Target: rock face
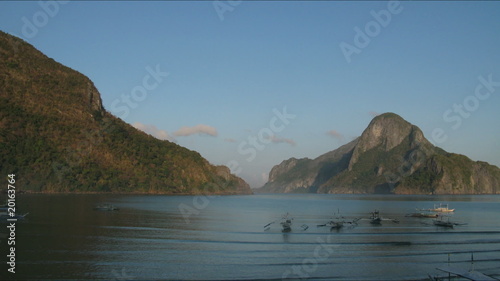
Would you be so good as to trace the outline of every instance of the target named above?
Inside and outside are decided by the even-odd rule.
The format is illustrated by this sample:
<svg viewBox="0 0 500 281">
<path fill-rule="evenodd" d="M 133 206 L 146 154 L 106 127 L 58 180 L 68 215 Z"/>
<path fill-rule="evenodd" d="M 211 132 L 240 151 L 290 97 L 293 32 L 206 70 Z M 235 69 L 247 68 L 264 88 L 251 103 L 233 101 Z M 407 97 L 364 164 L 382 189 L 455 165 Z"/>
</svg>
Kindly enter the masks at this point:
<svg viewBox="0 0 500 281">
<path fill-rule="evenodd" d="M 0 172 L 4 175 L 13 173 L 17 175 L 16 182 L 20 189 L 42 192 L 132 192 L 182 194 L 197 194 L 201 193 L 222 194 L 247 194 L 252 193 L 247 183 L 230 173 L 228 167 L 215 167 L 197 153 L 171 142 L 159 140 L 136 129 L 106 111 L 103 107 L 100 94 L 90 79 L 78 72 L 62 65 L 49 58 L 22 40 L 0 31 Z"/>
<path fill-rule="evenodd" d="M 409 123 L 394 113 L 385 113 L 374 118 L 360 137 L 341 147 L 312 160 L 307 158 L 301 159 L 290 158 L 273 167 L 269 175 L 269 181 L 258 191 L 276 193 L 283 192 L 287 193 L 298 192 L 327 193 L 373 193 L 408 194 L 496 194 L 500 193 L 500 168 L 484 162 L 474 162 L 465 156 L 446 152 L 430 143 L 419 128 Z"/>
<path fill-rule="evenodd" d="M 102 102 L 100 94 L 96 88 L 95 88 L 94 84 L 89 81 L 87 85 L 87 89 L 86 94 L 88 99 L 88 103 L 91 109 L 98 112 L 102 113 L 105 111 L 102 105 Z"/>
<path fill-rule="evenodd" d="M 390 151 L 402 143 L 405 139 L 410 138 L 410 148 L 413 149 L 418 145 L 430 145 L 423 136 L 423 134 L 418 127 L 412 125 L 393 113 L 386 113 L 374 118 L 362 135 L 352 154 L 349 164 L 349 170 L 352 170 L 353 166 L 357 163 L 360 157 L 366 152 L 374 148 L 380 149 L 386 152 Z"/>
<path fill-rule="evenodd" d="M 219 165 L 220 166 L 216 166 L 216 171 L 217 175 L 223 179 L 223 184 L 227 185 L 231 187 L 234 187 L 234 193 L 237 194 L 250 194 L 254 193 L 251 190 L 249 185 L 242 179 L 231 174 L 230 170 L 227 166 Z"/>
</svg>

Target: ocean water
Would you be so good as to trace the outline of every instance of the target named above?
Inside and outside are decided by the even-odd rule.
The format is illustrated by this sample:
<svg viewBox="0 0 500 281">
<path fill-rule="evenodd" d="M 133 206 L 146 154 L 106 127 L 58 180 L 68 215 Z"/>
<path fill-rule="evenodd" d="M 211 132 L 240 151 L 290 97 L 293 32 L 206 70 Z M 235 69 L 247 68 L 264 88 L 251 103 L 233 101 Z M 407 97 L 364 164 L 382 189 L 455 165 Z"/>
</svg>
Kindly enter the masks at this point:
<svg viewBox="0 0 500 281">
<path fill-rule="evenodd" d="M 231 196 L 91 195 L 58 195 L 27 194 L 18 196 L 17 205 L 21 213 L 30 212 L 25 220 L 16 224 L 16 274 L 9 273 L 4 262 L 0 274 L 0 280 L 44 279 L 48 280 L 73 279 L 136 280 L 229 280 L 254 279 L 367 280 L 426 280 L 427 276 L 444 277 L 449 275 L 435 268 L 448 265 L 465 269 L 474 269 L 500 279 L 500 196 L 424 196 L 283 194 L 267 195 Z M 432 219 L 404 217 L 418 208 L 430 208 L 439 203 L 446 203 L 456 210 L 449 219 L 462 224 L 449 229 L 432 225 Z M 337 230 L 317 226 L 330 221 L 336 211 L 347 219 L 361 218 L 356 224 Z M 280 219 L 287 212 L 293 220 L 291 233 L 282 233 L 278 222 L 264 228 L 269 223 Z M 367 219 L 376 208 L 382 217 L 400 220 L 398 224 L 388 220 L 373 226 Z M 121 209 L 113 212 L 97 211 L 92 208 L 98 203 L 111 203 Z M 2 227 L 0 255 L 7 259 L 6 227 Z M 301 225 L 309 226 L 305 231 Z"/>
</svg>

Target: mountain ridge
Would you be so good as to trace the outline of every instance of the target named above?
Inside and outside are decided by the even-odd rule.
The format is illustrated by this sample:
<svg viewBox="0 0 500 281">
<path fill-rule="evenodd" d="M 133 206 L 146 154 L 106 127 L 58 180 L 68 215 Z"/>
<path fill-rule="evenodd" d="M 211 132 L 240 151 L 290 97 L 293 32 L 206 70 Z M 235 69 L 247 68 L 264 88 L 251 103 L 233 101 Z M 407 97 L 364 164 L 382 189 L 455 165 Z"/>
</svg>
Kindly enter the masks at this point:
<svg viewBox="0 0 500 281">
<path fill-rule="evenodd" d="M 18 188 L 29 191 L 42 192 L 96 192 L 186 194 L 252 194 L 251 189 L 245 181 L 234 175 L 225 167 L 212 165 L 198 153 L 168 141 L 160 140 L 134 128 L 104 109 L 99 91 L 90 79 L 82 74 L 51 59 L 23 40 L 0 31 L 0 170 L 2 174 L 16 173 Z"/>
<path fill-rule="evenodd" d="M 257 192 L 290 193 L 296 192 L 325 193 L 373 193 L 396 194 L 496 194 L 500 192 L 500 168 L 481 161 L 474 162 L 465 156 L 447 152 L 442 149 L 431 144 L 420 129 L 394 113 L 385 113 L 375 117 L 359 137 L 335 150 L 326 153 L 314 159 L 305 158 L 301 159 L 290 158 L 275 166 L 271 169 L 268 182 Z"/>
</svg>

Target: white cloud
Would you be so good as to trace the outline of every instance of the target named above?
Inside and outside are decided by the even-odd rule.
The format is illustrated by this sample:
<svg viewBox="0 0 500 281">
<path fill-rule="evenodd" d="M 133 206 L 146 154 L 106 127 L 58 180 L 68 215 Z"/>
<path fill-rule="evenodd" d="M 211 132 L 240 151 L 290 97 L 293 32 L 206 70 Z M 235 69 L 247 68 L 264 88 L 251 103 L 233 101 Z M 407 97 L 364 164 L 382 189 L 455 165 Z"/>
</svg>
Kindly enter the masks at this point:
<svg viewBox="0 0 500 281">
<path fill-rule="evenodd" d="M 199 124 L 193 127 L 183 127 L 178 130 L 173 134 L 176 136 L 187 136 L 195 134 L 204 134 L 212 136 L 217 136 L 218 134 L 216 128 L 207 125 Z"/>
<path fill-rule="evenodd" d="M 326 133 L 326 134 L 340 141 L 343 141 L 345 138 L 342 134 L 335 130 L 331 130 Z"/>
<path fill-rule="evenodd" d="M 157 127 L 153 125 L 145 124 L 138 122 L 136 122 L 132 124 L 133 127 L 161 140 L 165 140 L 174 141 L 174 138 L 169 135 L 165 130 L 161 130 L 157 128 Z"/>
</svg>

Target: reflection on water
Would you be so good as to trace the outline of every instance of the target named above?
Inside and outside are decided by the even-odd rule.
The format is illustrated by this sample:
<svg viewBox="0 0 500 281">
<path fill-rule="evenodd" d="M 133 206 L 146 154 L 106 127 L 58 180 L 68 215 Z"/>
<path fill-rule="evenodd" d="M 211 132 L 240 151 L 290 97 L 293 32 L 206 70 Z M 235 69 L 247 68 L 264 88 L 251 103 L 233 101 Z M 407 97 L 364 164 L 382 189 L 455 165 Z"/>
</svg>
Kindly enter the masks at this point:
<svg viewBox="0 0 500 281">
<path fill-rule="evenodd" d="M 17 203 L 22 212 L 29 212 L 27 219 L 16 226 L 16 274 L 6 274 L 7 267 L 2 268 L 1 279 L 113 279 L 117 280 L 140 279 L 257 279 L 308 278 L 384 280 L 424 279 L 429 275 L 445 276 L 434 268 L 447 264 L 448 252 L 454 266 L 470 269 L 470 253 L 474 251 L 474 268 L 499 278 L 498 263 L 500 259 L 500 196 L 408 196 L 308 195 L 266 195 L 213 197 L 208 199 L 208 205 L 189 196 L 87 195 L 25 195 L 18 197 Z M 432 219 L 404 217 L 418 208 L 429 208 L 440 202 L 448 203 L 456 210 L 451 219 L 468 224 L 450 229 L 433 226 Z M 331 231 L 329 227 L 316 227 L 329 221 L 338 210 L 345 218 L 369 218 L 370 212 L 379 209 L 381 216 L 398 219 L 399 223 L 384 220 L 379 227 L 361 219 L 355 227 L 346 227 Z M 264 230 L 265 225 L 280 218 L 287 211 L 294 217 L 291 233 L 282 233 L 279 223 L 272 224 L 268 230 Z M 109 203 L 116 205 L 121 210 L 110 212 L 93 210 L 94 204 Z M 6 242 L 2 241 L 1 253 L 7 253 Z M 304 231 L 299 227 L 304 224 L 310 227 Z M 2 228 L 0 235 L 6 235 L 6 229 Z M 182 211 L 182 206 L 193 208 Z"/>
</svg>

